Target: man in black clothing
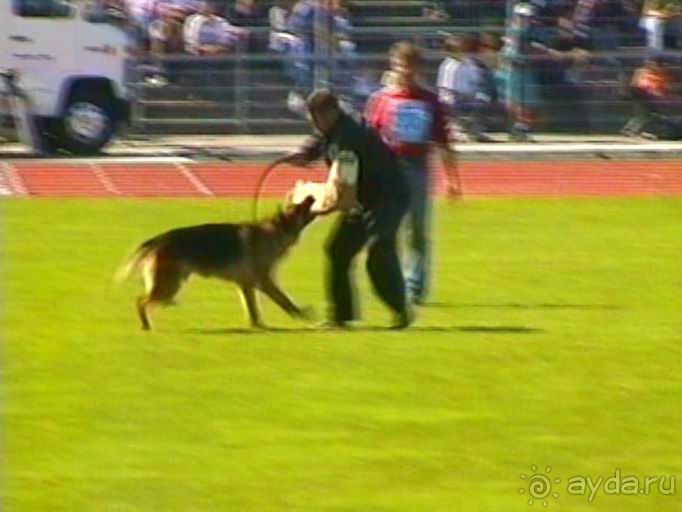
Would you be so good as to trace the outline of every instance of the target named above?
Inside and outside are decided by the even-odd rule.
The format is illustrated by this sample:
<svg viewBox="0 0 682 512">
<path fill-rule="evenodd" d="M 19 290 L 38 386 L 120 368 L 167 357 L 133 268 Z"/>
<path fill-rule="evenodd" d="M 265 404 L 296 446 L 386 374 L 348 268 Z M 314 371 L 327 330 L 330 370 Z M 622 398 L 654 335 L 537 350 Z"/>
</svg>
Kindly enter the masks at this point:
<svg viewBox="0 0 682 512">
<path fill-rule="evenodd" d="M 367 270 L 376 293 L 394 314 L 393 329 L 407 328 L 413 318 L 407 307 L 404 281 L 396 246 L 397 232 L 408 206 L 409 194 L 393 154 L 377 134 L 367 126 L 356 121 L 340 109 L 337 98 L 328 90 L 319 90 L 312 93 L 307 100 L 309 118 L 316 132 L 299 150 L 271 164 L 285 163 L 302 166 L 323 157 L 329 165 L 341 155 L 351 153 L 356 160 L 358 169 L 357 198 L 360 208 L 354 211 L 343 211 L 326 245 L 326 252 L 329 258 L 329 267 L 327 277 L 327 293 L 331 305 L 328 326 L 342 328 L 357 317 L 350 277 L 351 267 L 354 259 L 364 247 L 368 246 Z"/>
</svg>

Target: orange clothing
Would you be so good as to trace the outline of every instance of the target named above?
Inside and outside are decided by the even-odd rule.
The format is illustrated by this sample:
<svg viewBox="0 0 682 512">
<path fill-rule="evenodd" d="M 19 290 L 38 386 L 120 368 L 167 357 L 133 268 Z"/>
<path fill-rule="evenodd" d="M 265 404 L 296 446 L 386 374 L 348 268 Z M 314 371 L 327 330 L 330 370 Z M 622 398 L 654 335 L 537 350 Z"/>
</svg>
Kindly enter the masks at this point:
<svg viewBox="0 0 682 512">
<path fill-rule="evenodd" d="M 662 69 L 654 69 L 645 67 L 636 71 L 632 81 L 632 86 L 645 91 L 655 96 L 664 97 L 672 96 L 672 80 L 668 72 Z"/>
</svg>

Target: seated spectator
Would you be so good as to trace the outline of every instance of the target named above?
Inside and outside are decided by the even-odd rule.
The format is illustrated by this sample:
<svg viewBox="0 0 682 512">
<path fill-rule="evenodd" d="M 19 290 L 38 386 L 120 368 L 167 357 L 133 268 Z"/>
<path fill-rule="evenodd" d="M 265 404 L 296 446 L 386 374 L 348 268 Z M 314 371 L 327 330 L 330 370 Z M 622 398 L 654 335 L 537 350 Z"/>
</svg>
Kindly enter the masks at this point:
<svg viewBox="0 0 682 512">
<path fill-rule="evenodd" d="M 262 7 L 258 4 L 258 0 L 234 0 L 234 3 L 230 4 L 226 11 L 226 19 L 232 24 L 239 27 L 247 28 L 262 27 L 267 25 L 267 17 Z M 244 51 L 261 53 L 267 50 L 267 40 L 257 36 L 261 35 L 257 32 L 249 37 L 243 49 Z"/>
<path fill-rule="evenodd" d="M 280 52 L 285 51 L 286 46 L 286 42 L 292 35 L 288 30 L 288 19 L 291 13 L 293 5 L 295 0 L 277 0 L 273 5 L 268 12 L 268 21 L 270 30 L 269 35 L 269 49 L 275 51 Z"/>
<path fill-rule="evenodd" d="M 512 19 L 507 28 L 504 45 L 501 54 L 501 78 L 504 83 L 503 91 L 507 108 L 513 123 L 510 133 L 511 141 L 529 141 L 536 122 L 538 112 L 542 105 L 542 98 L 539 80 L 538 57 L 545 55 L 544 38 L 545 31 L 541 29 L 535 7 L 529 3 L 521 2 L 514 6 Z"/>
<path fill-rule="evenodd" d="M 448 34 L 445 39 L 443 48 L 446 54 L 446 58 L 441 63 L 438 69 L 436 86 L 440 101 L 450 109 L 454 106 L 454 80 L 455 74 L 461 62 L 462 57 L 461 52 L 461 38 L 456 35 Z"/>
<path fill-rule="evenodd" d="M 486 118 L 490 116 L 497 101 L 497 88 L 492 71 L 479 59 L 480 45 L 479 35 L 471 35 L 463 36 L 461 43 L 462 58 L 452 77 L 452 94 L 454 98 L 453 110 L 456 118 L 470 139 L 480 142 L 489 142 L 490 140 L 483 132 L 486 126 Z"/>
<path fill-rule="evenodd" d="M 499 55 L 502 48 L 502 44 L 500 36 L 494 33 L 487 32 L 482 34 L 481 35 L 480 47 L 478 59 L 482 62 L 492 71 L 495 72 L 499 66 Z"/>
<path fill-rule="evenodd" d="M 583 49 L 577 47 L 572 27 L 567 19 L 562 19 L 552 38 L 548 40 L 545 47 L 546 54 L 539 59 L 538 80 L 541 87 L 542 97 L 546 105 L 553 108 L 553 115 L 559 115 L 563 125 L 574 130 L 584 130 L 591 117 L 585 108 L 584 93 L 585 86 L 581 83 L 580 72 L 589 62 L 590 53 Z"/>
<path fill-rule="evenodd" d="M 630 16 L 624 5 L 623 0 L 578 0 L 573 16 L 573 23 L 575 31 L 576 42 L 578 46 L 586 50 L 597 52 L 610 52 L 616 50 L 621 44 L 621 35 L 623 31 L 627 30 L 626 26 Z"/>
<path fill-rule="evenodd" d="M 155 12 L 155 8 L 156 0 L 127 0 L 126 2 L 131 17 L 138 26 L 147 28 L 153 19 Z"/>
<path fill-rule="evenodd" d="M 187 17 L 199 11 L 201 7 L 201 3 L 200 0 L 156 0 L 153 16 L 156 19 L 160 18 L 167 19 L 174 19 L 183 23 Z"/>
<path fill-rule="evenodd" d="M 646 34 L 646 43 L 648 48 L 655 50 L 661 50 L 671 48 L 680 48 L 682 40 L 682 6 L 679 1 L 667 0 L 646 0 L 643 6 L 640 27 L 643 28 Z"/>
<path fill-rule="evenodd" d="M 232 25 L 225 19 L 217 15 L 217 6 L 211 2 L 207 1 L 202 4 L 199 12 L 188 17 L 185 22 L 183 31 L 185 48 L 188 53 L 195 55 L 218 55 L 231 52 L 247 37 L 249 31 Z"/>
<path fill-rule="evenodd" d="M 150 45 L 149 28 L 153 20 L 155 8 L 155 0 L 127 0 L 127 9 L 129 13 L 129 25 L 138 47 L 141 51 L 145 51 L 149 49 Z"/>
<path fill-rule="evenodd" d="M 300 18 L 310 3 L 293 0 L 277 0 L 269 11 L 268 15 L 270 28 L 268 49 L 285 55 L 284 65 L 285 73 L 294 84 L 294 89 L 289 92 L 288 99 L 288 106 L 291 111 L 303 111 L 305 101 L 303 97 L 308 75 L 307 60 L 302 57 L 310 56 L 310 49 L 306 48 L 306 41 L 297 30 L 301 20 L 294 20 L 294 11 L 297 10 L 296 16 Z"/>
<path fill-rule="evenodd" d="M 175 13 L 166 10 L 163 15 L 154 20 L 149 27 L 149 32 L 151 53 L 155 56 L 159 56 L 175 54 L 183 52 L 183 36 L 182 32 L 183 26 L 182 22 L 176 18 Z"/>
<path fill-rule="evenodd" d="M 287 58 L 286 62 L 287 74 L 293 82 L 293 87 L 288 96 L 288 106 L 291 111 L 303 112 L 305 103 L 305 97 L 311 89 L 313 84 L 313 72 L 314 34 L 316 14 L 320 7 L 317 0 L 297 0 L 293 6 L 287 20 L 287 31 L 295 37 L 287 47 Z"/>
<path fill-rule="evenodd" d="M 631 118 L 622 131 L 623 135 L 634 136 L 639 135 L 645 131 L 656 134 L 666 130 L 665 124 L 675 124 L 674 118 L 680 115 L 680 106 L 682 99 L 674 91 L 674 80 L 661 57 L 653 57 L 648 59 L 643 66 L 635 71 L 630 88 L 631 96 L 638 111 L 635 117 Z"/>
<path fill-rule="evenodd" d="M 265 25 L 267 23 L 267 19 L 264 15 L 263 11 L 257 4 L 256 0 L 234 0 L 234 2 L 227 10 L 227 19 L 235 25 L 242 27 L 256 27 Z"/>
<path fill-rule="evenodd" d="M 297 0 L 293 5 L 287 20 L 287 29 L 296 35 L 308 45 L 312 45 L 315 25 L 316 14 L 320 7 L 317 0 Z"/>
<path fill-rule="evenodd" d="M 334 87 L 350 88 L 353 87 L 356 74 L 357 74 L 356 63 L 356 46 L 352 39 L 351 35 L 353 27 L 350 20 L 350 16 L 343 0 L 328 0 L 325 6 L 325 10 L 326 15 L 331 17 L 331 23 L 329 27 L 331 31 L 328 43 L 331 47 L 334 60 L 330 79 Z M 349 98 L 341 97 L 342 102 Z"/>
<path fill-rule="evenodd" d="M 291 13 L 295 0 L 278 0 L 270 9 L 268 13 L 269 26 L 270 28 L 268 49 L 278 52 L 286 52 L 289 46 L 298 39 L 288 30 L 288 19 Z"/>
<path fill-rule="evenodd" d="M 351 38 L 352 27 L 347 10 L 341 0 L 304 0 L 292 1 L 280 0 L 269 10 L 270 32 L 268 49 L 285 54 L 284 64 L 286 74 L 292 83 L 287 102 L 289 109 L 294 112 L 304 111 L 305 97 L 313 87 L 313 64 L 316 48 L 325 58 L 318 58 L 318 65 L 324 69 L 329 85 L 339 86 L 352 93 L 355 82 L 355 45 Z M 352 102 L 351 98 L 343 97 L 342 102 Z M 330 54 L 334 58 L 326 58 Z M 321 37 L 326 33 L 327 37 Z"/>
</svg>

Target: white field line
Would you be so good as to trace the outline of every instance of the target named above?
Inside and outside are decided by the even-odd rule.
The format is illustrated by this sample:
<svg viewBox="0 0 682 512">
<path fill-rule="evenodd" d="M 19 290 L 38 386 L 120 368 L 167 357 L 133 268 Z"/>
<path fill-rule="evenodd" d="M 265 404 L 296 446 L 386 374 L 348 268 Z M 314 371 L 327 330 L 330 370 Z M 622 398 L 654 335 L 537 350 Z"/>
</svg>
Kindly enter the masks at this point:
<svg viewBox="0 0 682 512">
<path fill-rule="evenodd" d="M 29 195 L 29 192 L 17 170 L 10 164 L 6 162 L 0 162 L 1 168 L 7 179 L 7 183 L 11 189 L 11 195 L 21 196 L 25 196 Z"/>
<path fill-rule="evenodd" d="M 199 192 L 207 196 L 213 196 L 215 195 L 211 189 L 194 173 L 193 174 L 192 170 L 182 163 L 175 163 L 175 165 L 180 171 L 188 180 L 195 188 Z"/>
<path fill-rule="evenodd" d="M 91 169 L 97 178 L 107 191 L 115 195 L 121 195 L 122 193 L 111 179 L 107 174 L 104 169 L 97 164 L 92 161 L 89 165 Z"/>
</svg>

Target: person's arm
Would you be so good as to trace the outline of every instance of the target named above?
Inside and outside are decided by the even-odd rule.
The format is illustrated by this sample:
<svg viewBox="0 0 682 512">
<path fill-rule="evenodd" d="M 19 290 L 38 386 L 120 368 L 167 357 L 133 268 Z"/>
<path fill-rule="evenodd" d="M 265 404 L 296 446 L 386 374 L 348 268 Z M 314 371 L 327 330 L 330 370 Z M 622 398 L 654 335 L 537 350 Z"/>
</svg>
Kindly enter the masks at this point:
<svg viewBox="0 0 682 512">
<path fill-rule="evenodd" d="M 443 61 L 439 67 L 437 79 L 437 90 L 441 103 L 445 105 L 448 115 L 453 115 L 452 109 L 453 110 L 455 102 L 454 79 L 460 64 L 460 63 L 451 58 Z"/>
<path fill-rule="evenodd" d="M 441 154 L 441 158 L 447 181 L 446 186 L 446 194 L 449 199 L 460 199 L 462 194 L 461 182 L 457 165 L 456 152 L 446 143 L 444 144 L 439 144 L 439 149 Z"/>
<path fill-rule="evenodd" d="M 306 166 L 321 157 L 324 145 L 324 142 L 322 138 L 318 136 L 311 136 L 305 141 L 299 149 L 272 162 L 268 167 L 268 169 L 284 164 L 286 164 L 303 167 Z"/>
<path fill-rule="evenodd" d="M 441 154 L 441 158 L 447 182 L 446 189 L 447 196 L 452 199 L 459 199 L 462 193 L 461 188 L 461 184 L 457 166 L 456 154 L 450 144 L 447 129 L 445 112 L 441 103 L 436 99 L 434 102 L 435 113 L 434 126 L 434 140 L 437 144 Z"/>
<path fill-rule="evenodd" d="M 370 127 L 381 135 L 383 127 L 382 123 L 383 115 L 383 107 L 382 103 L 383 93 L 381 89 L 374 92 L 369 98 L 366 103 L 364 111 L 362 116 L 366 125 Z"/>
</svg>

